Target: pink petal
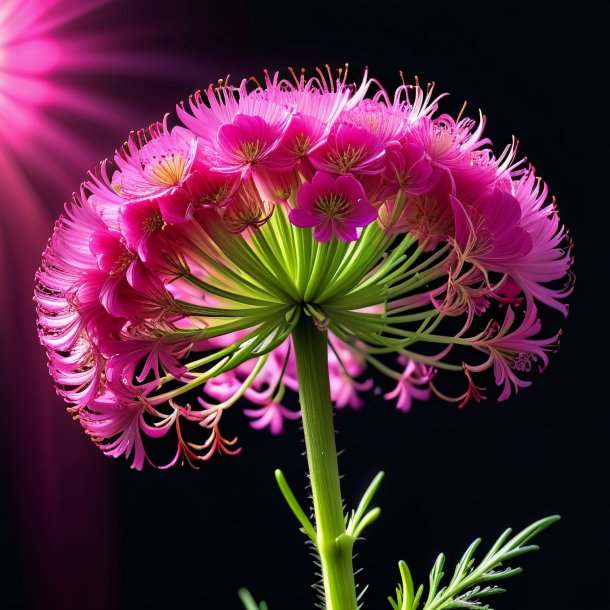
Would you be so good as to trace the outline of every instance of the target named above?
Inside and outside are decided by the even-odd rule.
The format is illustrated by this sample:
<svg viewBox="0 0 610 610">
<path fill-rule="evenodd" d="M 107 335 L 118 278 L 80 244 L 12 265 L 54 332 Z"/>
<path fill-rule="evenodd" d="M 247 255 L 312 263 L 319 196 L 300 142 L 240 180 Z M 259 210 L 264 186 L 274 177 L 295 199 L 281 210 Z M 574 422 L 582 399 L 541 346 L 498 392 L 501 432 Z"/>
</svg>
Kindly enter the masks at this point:
<svg viewBox="0 0 610 610">
<path fill-rule="evenodd" d="M 290 211 L 289 215 L 289 219 L 292 224 L 298 227 L 303 228 L 310 228 L 316 226 L 320 223 L 320 219 L 319 215 L 315 215 L 308 213 L 308 211 L 301 209 L 297 208 Z"/>
<path fill-rule="evenodd" d="M 378 210 L 365 201 L 361 201 L 356 204 L 352 213 L 346 221 L 357 227 L 363 227 L 368 225 L 376 220 L 378 216 Z"/>
<path fill-rule="evenodd" d="M 325 243 L 329 242 L 332 237 L 333 233 L 333 223 L 329 220 L 327 220 L 322 223 L 317 225 L 314 233 L 314 237 L 318 242 Z"/>
<path fill-rule="evenodd" d="M 354 241 L 358 239 L 358 233 L 355 227 L 345 222 L 341 223 L 335 223 L 335 231 L 337 238 L 345 242 L 349 242 Z"/>
<path fill-rule="evenodd" d="M 359 181 L 353 175 L 346 175 L 344 176 L 340 176 L 336 179 L 333 190 L 335 190 L 339 193 L 344 194 L 350 201 L 355 202 L 361 200 L 366 201 L 366 196 L 363 188 Z"/>
<path fill-rule="evenodd" d="M 313 188 L 313 193 L 316 198 L 327 193 L 335 190 L 335 179 L 329 174 L 321 171 L 317 171 L 313 178 L 311 183 Z"/>
<path fill-rule="evenodd" d="M 181 224 L 191 219 L 194 213 L 193 198 L 186 189 L 179 188 L 173 190 L 157 199 L 158 204 L 164 221 L 170 224 Z"/>
<path fill-rule="evenodd" d="M 314 194 L 314 186 L 310 183 L 304 183 L 299 189 L 297 196 L 297 202 L 300 209 L 307 210 L 313 210 Z"/>
</svg>

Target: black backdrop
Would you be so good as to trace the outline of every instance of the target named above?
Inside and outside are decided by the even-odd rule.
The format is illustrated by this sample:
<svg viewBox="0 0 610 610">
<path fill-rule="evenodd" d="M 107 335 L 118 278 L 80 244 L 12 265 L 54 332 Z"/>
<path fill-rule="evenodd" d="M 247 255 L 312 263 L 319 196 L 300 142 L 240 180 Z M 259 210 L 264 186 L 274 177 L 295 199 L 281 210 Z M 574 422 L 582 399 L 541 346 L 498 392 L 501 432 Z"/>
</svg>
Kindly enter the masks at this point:
<svg viewBox="0 0 610 610">
<path fill-rule="evenodd" d="M 601 233 L 606 218 L 607 150 L 606 102 L 600 93 L 607 73 L 601 14 L 585 3 L 574 4 L 568 11 L 529 3 L 327 2 L 203 2 L 180 0 L 157 6 L 139 0 L 122 4 L 124 24 L 166 23 L 152 43 L 160 49 L 190 55 L 203 69 L 178 83 L 136 92 L 119 79 L 108 83 L 142 106 L 142 125 L 158 117 L 190 92 L 230 72 L 235 79 L 277 68 L 349 63 L 357 80 L 366 64 L 388 88 L 399 84 L 398 69 L 452 94 L 443 107 L 455 113 L 466 98 L 471 112 L 480 107 L 488 117 L 487 135 L 501 148 L 515 133 L 525 153 L 557 197 L 562 220 L 570 227 L 575 243 L 577 283 L 559 352 L 532 386 L 501 405 L 490 400 L 459 410 L 435 400 L 416 404 L 410 414 L 401 414 L 378 397 L 370 397 L 363 412 L 341 411 L 336 416 L 345 499 L 352 506 L 379 468 L 388 474 L 377 499 L 383 514 L 357 547 L 360 584 L 370 584 L 365 608 L 389 608 L 385 600 L 398 582 L 397 560 L 406 559 L 419 583 L 424 581 L 438 551 L 446 552 L 450 566 L 477 535 L 490 544 L 505 526 L 521 527 L 541 516 L 559 512 L 564 519 L 540 537 L 541 551 L 520 561 L 526 572 L 507 583 L 508 593 L 492 600 L 494 609 L 610 609 L 603 583 L 607 578 L 608 448 L 607 345 L 607 240 Z M 237 409 L 230 419 L 244 449 L 238 458 L 216 457 L 196 471 L 184 470 L 132 472 L 126 462 L 98 457 L 111 480 L 105 528 L 84 518 L 64 522 L 66 543 L 47 551 L 52 563 L 78 574 L 71 593 L 48 598 L 44 608 L 101 609 L 101 598 L 86 592 L 106 587 L 113 593 L 105 608 L 238 609 L 237 588 L 244 585 L 274 610 L 298 610 L 313 607 L 313 571 L 302 536 L 274 484 L 273 469 L 281 466 L 296 491 L 306 484 L 301 432 L 291 424 L 280 438 L 250 430 Z M 2 533 L 5 551 L 3 595 L 8 608 L 30 608 L 28 589 L 40 586 L 42 575 L 29 573 L 25 557 L 38 549 L 19 550 L 21 536 L 10 501 L 3 503 Z M 112 548 L 110 568 L 95 564 L 100 542 Z M 82 433 L 75 424 L 71 429 L 75 438 Z M 107 141 L 108 153 L 117 141 Z"/>
</svg>

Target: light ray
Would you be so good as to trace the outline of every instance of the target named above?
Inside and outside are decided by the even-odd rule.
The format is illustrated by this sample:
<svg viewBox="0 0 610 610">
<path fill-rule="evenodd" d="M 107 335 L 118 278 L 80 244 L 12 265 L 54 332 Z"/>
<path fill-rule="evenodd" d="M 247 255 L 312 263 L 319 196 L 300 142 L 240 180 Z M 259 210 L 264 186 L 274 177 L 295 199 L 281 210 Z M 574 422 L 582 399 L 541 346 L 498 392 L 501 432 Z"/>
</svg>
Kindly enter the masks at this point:
<svg viewBox="0 0 610 610">
<path fill-rule="evenodd" d="M 0 360 L 4 378 L 2 403 L 6 406 L 0 441 L 0 460 L 7 466 L 6 477 L 14 522 L 8 526 L 18 541 L 16 551 L 28 580 L 22 583 L 29 608 L 47 608 L 49 598 L 67 609 L 76 600 L 94 599 L 102 606 L 112 608 L 115 580 L 109 507 L 113 502 L 113 487 L 109 471 L 89 456 L 88 446 L 71 441 L 61 420 L 46 416 L 62 408 L 63 402 L 49 390 L 48 376 L 32 328 L 34 314 L 31 283 L 40 255 L 63 201 L 99 158 L 112 152 L 104 149 L 104 141 L 117 141 L 143 120 L 143 110 L 151 111 L 155 104 L 137 104 L 120 88 L 123 81 L 142 88 L 188 80 L 188 74 L 196 74 L 196 67 L 170 54 L 160 57 L 146 41 L 163 36 L 163 24 L 152 21 L 127 29 L 126 4 L 112 0 L 0 0 L 0 287 Z M 90 540 L 96 537 L 95 561 L 81 561 L 91 555 Z"/>
</svg>

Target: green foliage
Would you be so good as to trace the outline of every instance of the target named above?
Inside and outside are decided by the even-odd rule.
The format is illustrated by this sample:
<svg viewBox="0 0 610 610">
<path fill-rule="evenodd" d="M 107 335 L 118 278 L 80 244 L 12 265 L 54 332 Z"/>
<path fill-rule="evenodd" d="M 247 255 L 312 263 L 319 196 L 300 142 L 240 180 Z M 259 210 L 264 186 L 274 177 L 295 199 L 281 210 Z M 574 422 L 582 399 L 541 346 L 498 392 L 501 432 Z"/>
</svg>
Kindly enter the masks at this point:
<svg viewBox="0 0 610 610">
<path fill-rule="evenodd" d="M 356 510 L 351 511 L 351 516 L 347 519 L 346 530 L 346 534 L 351 537 L 354 541 L 360 537 L 365 528 L 378 518 L 381 512 L 380 508 L 376 507 L 366 512 L 384 477 L 384 472 L 379 472 L 375 477 L 365 492 Z"/>
<path fill-rule="evenodd" d="M 317 535 L 314 527 L 297 500 L 281 470 L 275 469 L 275 475 L 276 481 L 285 500 L 302 527 L 302 529 L 313 543 L 315 545 L 317 545 Z"/>
<path fill-rule="evenodd" d="M 508 578 L 521 572 L 521 568 L 503 567 L 506 562 L 526 553 L 537 550 L 539 546 L 527 544 L 530 540 L 552 524 L 559 520 L 560 516 L 551 516 L 534 523 L 511 538 L 512 530 L 507 528 L 476 567 L 474 554 L 482 540 L 477 539 L 470 545 L 458 563 L 451 579 L 447 585 L 440 585 L 444 575 L 443 568 L 446 560 L 443 554 L 439 555 L 430 573 L 428 587 L 428 595 L 421 610 L 444 610 L 453 608 L 492 610 L 484 598 L 488 596 L 504 592 L 502 588 L 496 585 L 497 581 Z M 402 582 L 397 586 L 395 598 L 388 598 L 393 610 L 417 610 L 425 590 L 422 584 L 415 594 L 412 577 L 406 563 L 401 560 L 399 567 Z"/>
<path fill-rule="evenodd" d="M 243 588 L 238 591 L 238 594 L 246 610 L 268 610 L 267 604 L 262 600 L 258 606 L 254 599 L 248 590 Z"/>
<path fill-rule="evenodd" d="M 384 473 L 380 472 L 375 477 L 365 492 L 357 508 L 351 511 L 350 515 L 346 517 L 346 532 L 337 539 L 337 544 L 346 544 L 352 545 L 361 535 L 365 528 L 377 519 L 381 512 L 380 508 L 376 507 L 367 512 L 368 508 L 384 477 Z M 302 529 L 316 547 L 318 543 L 315 528 L 300 505 L 281 470 L 275 469 L 275 475 L 276 481 L 283 496 L 291 510 L 301 525 Z"/>
</svg>

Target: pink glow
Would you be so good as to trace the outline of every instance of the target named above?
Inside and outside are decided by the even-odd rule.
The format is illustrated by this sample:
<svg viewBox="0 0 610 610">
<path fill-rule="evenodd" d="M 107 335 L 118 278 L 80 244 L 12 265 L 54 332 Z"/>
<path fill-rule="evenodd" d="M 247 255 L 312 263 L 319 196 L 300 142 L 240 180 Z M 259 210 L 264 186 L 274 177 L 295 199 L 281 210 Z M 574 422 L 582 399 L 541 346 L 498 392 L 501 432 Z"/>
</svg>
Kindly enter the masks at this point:
<svg viewBox="0 0 610 610">
<path fill-rule="evenodd" d="M 0 0 L 0 207 L 0 282 L 13 288 L 0 299 L 0 316 L 12 323 L 3 327 L 0 357 L 7 381 L 3 389 L 4 404 L 28 407 L 9 409 L 0 436 L 0 457 L 5 465 L 12 522 L 8 525 L 19 542 L 15 559 L 24 575 L 23 590 L 28 592 L 28 607 L 79 609 L 89 597 L 102 607 L 114 607 L 115 568 L 112 529 L 113 482 L 111 473 L 101 461 L 90 458 L 89 441 L 81 442 L 65 434 L 72 426 L 51 415 L 64 408 L 63 402 L 48 386 L 48 375 L 32 329 L 34 313 L 30 283 L 49 233 L 63 203 L 94 162 L 108 153 L 102 137 L 90 138 L 91 132 L 119 141 L 141 120 L 142 106 L 128 103 L 119 83 L 144 77 L 156 84 L 167 85 L 167 73 L 179 79 L 180 70 L 198 70 L 173 56 L 155 57 L 121 26 L 124 7 L 112 0 Z M 163 32 L 163 24 L 144 25 L 139 29 L 140 40 Z M 98 17 L 111 19 L 117 26 L 102 31 L 90 26 Z M 95 528 L 95 554 L 91 550 L 92 523 Z M 118 85 L 108 88 L 108 76 Z"/>
<path fill-rule="evenodd" d="M 101 13 L 120 9 L 116 0 L 3 0 L 0 4 L 0 117 L 0 147 L 27 161 L 28 166 L 43 184 L 48 181 L 64 183 L 70 191 L 75 180 L 71 167 L 84 173 L 89 164 L 84 160 L 100 156 L 93 145 L 71 127 L 76 119 L 125 134 L 139 119 L 127 106 L 117 103 L 117 96 L 94 82 L 96 76 L 125 74 L 157 78 L 169 69 L 176 75 L 177 63 L 172 57 L 157 58 L 139 49 L 120 28 L 96 32 L 79 26 L 81 20 Z M 71 120 L 58 121 L 58 111 Z M 62 167 L 56 166 L 60 158 Z M 180 67 L 187 69 L 184 61 Z"/>
<path fill-rule="evenodd" d="M 29 74 L 35 75 L 47 73 L 57 66 L 61 59 L 61 52 L 57 45 L 51 41 L 43 39 L 19 43 L 12 46 L 7 54 L 10 58 L 10 62 L 6 62 L 5 70 L 10 72 L 12 68 L 18 73 Z"/>
<path fill-rule="evenodd" d="M 62 55 L 61 45 L 51 39 L 47 35 L 48 29 L 45 25 L 44 16 L 47 9 L 55 3 L 51 1 L 42 2 L 7 0 L 0 9 L 0 115 L 13 117 L 9 124 L 11 131 L 16 129 L 20 132 L 34 128 L 36 113 L 34 108 L 24 109 L 22 105 L 27 104 L 35 107 L 53 101 L 53 88 L 43 78 L 61 63 Z M 7 128 L 5 122 L 0 128 L 0 133 Z"/>
</svg>

